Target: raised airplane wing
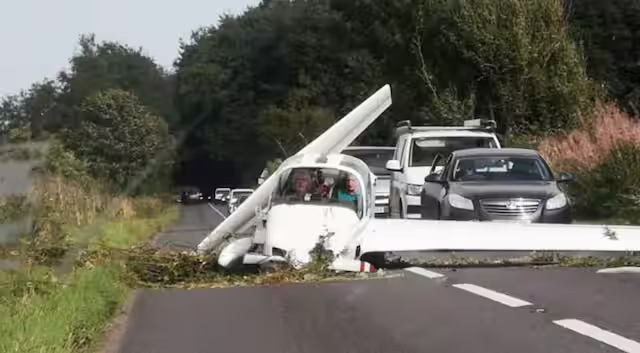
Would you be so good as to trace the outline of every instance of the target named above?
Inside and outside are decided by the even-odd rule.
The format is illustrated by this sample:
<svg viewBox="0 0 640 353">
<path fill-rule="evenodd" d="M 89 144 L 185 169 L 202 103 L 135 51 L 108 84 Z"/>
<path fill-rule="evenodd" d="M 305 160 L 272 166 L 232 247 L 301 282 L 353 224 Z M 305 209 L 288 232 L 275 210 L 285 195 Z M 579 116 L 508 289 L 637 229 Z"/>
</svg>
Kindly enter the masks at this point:
<svg viewBox="0 0 640 353">
<path fill-rule="evenodd" d="M 389 85 L 385 85 L 361 104 L 309 144 L 300 150 L 296 155 L 315 153 L 325 154 L 338 153 L 350 144 L 391 105 L 391 90 Z M 242 203 L 239 208 L 214 229 L 198 246 L 197 250 L 201 255 L 212 251 L 229 236 L 241 233 L 249 227 L 256 214 L 256 209 L 264 206 L 277 183 L 282 168 L 288 161 L 284 161 L 280 168 L 275 172 L 256 189 L 253 194 Z"/>
<path fill-rule="evenodd" d="M 429 251 L 530 251 L 612 252 L 640 251 L 640 227 L 636 226 L 567 224 L 529 224 L 490 222 L 474 222 L 398 219 L 371 219 L 363 233 L 360 253 L 377 252 Z"/>
</svg>

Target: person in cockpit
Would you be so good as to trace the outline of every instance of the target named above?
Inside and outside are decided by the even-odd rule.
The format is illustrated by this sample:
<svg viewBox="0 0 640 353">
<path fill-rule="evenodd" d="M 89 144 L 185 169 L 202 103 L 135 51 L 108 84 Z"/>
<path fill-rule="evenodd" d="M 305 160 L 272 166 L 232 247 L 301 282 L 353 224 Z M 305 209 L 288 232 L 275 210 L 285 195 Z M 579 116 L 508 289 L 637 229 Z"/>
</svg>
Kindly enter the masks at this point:
<svg viewBox="0 0 640 353">
<path fill-rule="evenodd" d="M 296 171 L 293 177 L 295 192 L 296 196 L 307 201 L 310 197 L 313 188 L 311 175 L 306 171 L 300 170 Z"/>
<path fill-rule="evenodd" d="M 358 189 L 358 184 L 357 179 L 350 175 L 344 175 L 343 178 L 343 188 L 337 192 L 337 197 L 339 201 L 350 201 L 357 202 L 358 196 L 359 196 Z"/>
</svg>

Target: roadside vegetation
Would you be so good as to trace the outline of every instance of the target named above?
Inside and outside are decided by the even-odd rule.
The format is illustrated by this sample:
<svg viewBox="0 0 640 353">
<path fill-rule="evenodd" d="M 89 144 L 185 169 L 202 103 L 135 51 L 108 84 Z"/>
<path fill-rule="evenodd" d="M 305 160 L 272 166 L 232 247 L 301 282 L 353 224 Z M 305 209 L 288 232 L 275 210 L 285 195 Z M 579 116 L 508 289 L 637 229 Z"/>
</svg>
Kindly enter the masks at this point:
<svg viewBox="0 0 640 353">
<path fill-rule="evenodd" d="M 223 16 L 216 26 L 199 29 L 184 43 L 172 73 L 167 72 L 141 51 L 116 42 L 99 42 L 92 34 L 81 36 L 69 70 L 0 101 L 0 163 L 35 161 L 35 182 L 29 193 L 0 199 L 0 221 L 8 223 L 27 215 L 33 220 L 31 231 L 20 236 L 20 242 L 0 249 L 0 264 L 9 263 L 0 273 L 0 352 L 78 352 L 94 350 L 97 337 L 134 287 L 209 287 L 339 279 L 325 269 L 330 261 L 321 253 L 310 266 L 298 272 L 284 267 L 265 274 L 224 275 L 207 259 L 184 253 L 158 252 L 148 244 L 149 238 L 175 221 L 178 213 L 168 194 L 179 168 L 204 162 L 239 177 L 241 183 L 252 185 L 265 166 L 271 174 L 282 162 L 385 83 L 392 84 L 394 104 L 358 141 L 363 144 L 392 144 L 394 122 L 409 119 L 415 124 L 458 124 L 469 118 L 493 118 L 510 146 L 537 147 L 557 171 L 574 172 L 578 180 L 567 187 L 579 217 L 590 221 L 640 224 L 640 86 L 635 43 L 640 35 L 638 1 L 487 0 L 469 1 L 413 0 L 298 0 L 266 1 L 238 16 Z M 538 253 L 526 260 L 530 263 L 593 266 L 637 264 L 634 254 L 614 260 L 574 259 Z M 431 266 L 478 265 L 477 261 L 457 257 L 421 264 Z M 45 142 L 47 150 L 30 147 Z M 617 26 L 602 24 L 605 17 Z"/>
</svg>

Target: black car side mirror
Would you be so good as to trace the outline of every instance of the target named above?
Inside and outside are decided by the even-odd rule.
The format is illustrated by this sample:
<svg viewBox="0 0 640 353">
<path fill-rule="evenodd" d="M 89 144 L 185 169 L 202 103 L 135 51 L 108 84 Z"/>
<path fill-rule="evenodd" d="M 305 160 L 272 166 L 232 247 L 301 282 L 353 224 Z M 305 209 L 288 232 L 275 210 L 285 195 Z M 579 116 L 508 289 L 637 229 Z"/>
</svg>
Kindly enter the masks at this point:
<svg viewBox="0 0 640 353">
<path fill-rule="evenodd" d="M 424 180 L 425 182 L 430 183 L 434 183 L 443 184 L 446 182 L 440 179 L 440 174 L 434 173 L 431 174 L 427 175 Z"/>
<path fill-rule="evenodd" d="M 575 176 L 571 173 L 567 172 L 561 172 L 556 180 L 558 182 L 571 182 L 575 180 Z"/>
</svg>

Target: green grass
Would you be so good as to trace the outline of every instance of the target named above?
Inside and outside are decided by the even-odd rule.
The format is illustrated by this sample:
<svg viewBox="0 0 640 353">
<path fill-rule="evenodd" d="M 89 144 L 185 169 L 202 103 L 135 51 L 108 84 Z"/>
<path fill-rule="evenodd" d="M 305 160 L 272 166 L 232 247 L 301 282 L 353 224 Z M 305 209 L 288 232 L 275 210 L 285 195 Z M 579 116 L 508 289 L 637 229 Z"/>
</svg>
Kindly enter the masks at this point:
<svg viewBox="0 0 640 353">
<path fill-rule="evenodd" d="M 90 244 L 90 248 L 94 248 L 97 246 L 120 249 L 126 249 L 139 244 L 149 239 L 149 236 L 160 232 L 166 225 L 171 223 L 177 219 L 178 211 L 178 207 L 171 207 L 160 216 L 156 218 L 146 219 L 132 219 L 106 223 L 98 227 L 98 232 L 97 236 L 92 238 L 92 242 Z"/>
<path fill-rule="evenodd" d="M 117 310 L 128 296 L 130 289 L 122 263 L 112 262 L 96 266 L 85 265 L 76 268 L 63 279 L 55 278 L 52 269 L 43 267 L 32 267 L 17 271 L 0 271 L 0 343 L 0 352 L 49 353 L 89 352 L 95 349 L 96 342 Z M 148 240 L 153 235 L 176 219 L 177 208 L 171 208 L 157 217 L 146 219 L 134 219 L 104 223 L 92 229 L 96 232 L 90 247 L 107 246 L 124 249 Z"/>
<path fill-rule="evenodd" d="M 29 289 L 23 291 L 21 296 L 11 295 L 4 297 L 0 316 L 4 317 L 0 322 L 0 352 L 32 352 L 63 353 L 84 351 L 91 347 L 95 338 L 99 336 L 111 318 L 128 294 L 128 288 L 119 278 L 119 270 L 115 265 L 91 268 L 81 268 L 72 273 L 65 283 L 52 283 L 51 279 L 38 276 L 29 276 L 30 282 L 21 283 L 26 287 L 33 286 L 34 282 L 42 281 L 41 289 L 36 291 Z"/>
</svg>

